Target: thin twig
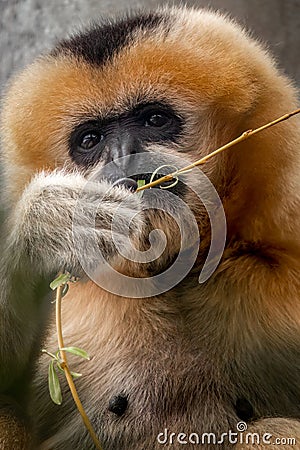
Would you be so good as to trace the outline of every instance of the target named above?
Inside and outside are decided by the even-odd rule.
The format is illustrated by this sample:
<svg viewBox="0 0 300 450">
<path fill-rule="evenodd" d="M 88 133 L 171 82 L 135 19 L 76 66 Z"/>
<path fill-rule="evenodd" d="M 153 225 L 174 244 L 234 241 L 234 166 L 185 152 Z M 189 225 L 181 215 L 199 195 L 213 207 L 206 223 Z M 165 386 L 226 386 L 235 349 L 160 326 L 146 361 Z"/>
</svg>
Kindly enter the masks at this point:
<svg viewBox="0 0 300 450">
<path fill-rule="evenodd" d="M 102 450 L 102 448 L 94 430 L 80 400 L 72 377 L 68 364 L 66 353 L 62 348 L 64 348 L 63 334 L 62 331 L 61 308 L 62 293 L 63 289 L 63 285 L 59 285 L 56 290 L 56 324 L 58 343 L 60 356 L 62 361 L 61 366 L 64 371 L 69 387 L 75 403 L 86 427 L 95 445 L 98 450 Z"/>
<path fill-rule="evenodd" d="M 300 113 L 300 108 L 292 112 L 284 115 L 275 120 L 264 125 L 256 129 L 252 130 L 248 130 L 242 133 L 239 137 L 220 147 L 214 151 L 197 161 L 192 163 L 185 167 L 177 170 L 149 183 L 142 186 L 138 187 L 137 192 L 159 185 L 167 181 L 169 181 L 188 170 L 192 169 L 197 166 L 205 164 L 209 159 L 233 146 L 243 141 L 260 132 L 277 124 L 286 120 L 295 115 Z"/>
</svg>

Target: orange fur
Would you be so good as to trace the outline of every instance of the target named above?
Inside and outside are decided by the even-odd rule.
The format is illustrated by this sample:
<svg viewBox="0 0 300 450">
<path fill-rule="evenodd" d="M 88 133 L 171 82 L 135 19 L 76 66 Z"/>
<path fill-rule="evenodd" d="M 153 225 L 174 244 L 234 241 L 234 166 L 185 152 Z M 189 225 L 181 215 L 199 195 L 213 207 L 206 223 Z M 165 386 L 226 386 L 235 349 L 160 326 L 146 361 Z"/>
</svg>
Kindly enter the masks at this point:
<svg viewBox="0 0 300 450">
<path fill-rule="evenodd" d="M 106 292 L 90 281 L 73 286 L 63 302 L 63 318 L 66 343 L 92 349 L 93 360 L 82 369 L 85 375 L 78 383 L 80 393 L 85 401 L 102 411 L 114 392 L 126 388 L 133 399 L 133 409 L 129 413 L 131 430 L 111 419 L 106 412 L 100 413 L 104 442 L 114 441 L 121 432 L 128 443 L 133 432 L 133 449 L 159 449 L 152 439 L 166 424 L 175 429 L 225 431 L 238 420 L 232 404 L 241 396 L 250 397 L 258 418 L 280 414 L 299 419 L 299 408 L 289 403 L 289 396 L 298 383 L 300 304 L 300 259 L 299 218 L 300 188 L 299 118 L 294 118 L 252 138 L 210 161 L 203 169 L 214 184 L 223 202 L 228 222 L 228 242 L 219 268 L 203 286 L 199 286 L 196 278 L 208 245 L 204 238 L 197 269 L 177 287 L 157 298 L 137 300 L 117 297 Z M 7 180 L 7 196 L 12 203 L 20 196 L 33 175 L 43 169 L 72 168 L 72 161 L 68 154 L 68 137 L 72 129 L 84 119 L 120 112 L 134 105 L 138 96 L 147 101 L 167 99 L 186 119 L 185 135 L 177 147 L 168 149 L 169 154 L 177 154 L 178 147 L 191 162 L 239 135 L 244 130 L 257 127 L 294 109 L 297 101 L 294 87 L 286 77 L 279 73 L 273 61 L 261 47 L 229 20 L 208 12 L 173 8 L 174 28 L 168 37 L 160 29 L 151 34 L 138 36 L 134 45 L 124 48 L 112 61 L 99 69 L 66 54 L 56 59 L 50 56 L 42 58 L 17 77 L 7 94 L 2 117 L 4 142 L 4 164 Z M 47 361 L 42 361 L 36 379 L 36 397 L 41 400 L 46 394 L 43 386 Z M 57 413 L 61 418 L 69 413 L 70 421 L 65 428 L 66 435 L 71 435 L 76 420 L 71 403 L 67 403 L 65 410 Z M 188 204 L 197 211 L 200 231 L 208 230 L 207 218 L 191 197 L 187 197 Z M 47 430 L 47 418 L 57 411 L 51 404 L 46 411 L 42 401 L 37 408 L 43 427 Z M 284 430 L 293 432 L 300 440 L 299 421 L 284 419 Z M 277 434 L 282 422 L 267 418 L 262 424 L 254 422 L 253 429 L 269 425 Z M 276 389 L 283 389 L 286 369 L 290 392 L 279 401 Z M 56 345 L 53 327 L 46 345 L 52 350 Z M 42 448 L 49 449 L 57 441 L 49 439 Z M 145 436 L 145 448 L 139 437 L 139 429 Z"/>
</svg>

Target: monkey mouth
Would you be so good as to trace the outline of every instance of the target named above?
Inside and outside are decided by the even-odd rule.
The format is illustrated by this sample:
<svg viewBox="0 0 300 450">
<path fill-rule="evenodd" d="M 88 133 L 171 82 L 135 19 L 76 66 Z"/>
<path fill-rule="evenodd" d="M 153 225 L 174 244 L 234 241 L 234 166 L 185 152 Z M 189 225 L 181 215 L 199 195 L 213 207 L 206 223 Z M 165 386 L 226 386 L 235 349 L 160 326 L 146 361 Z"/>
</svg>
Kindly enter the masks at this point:
<svg viewBox="0 0 300 450">
<path fill-rule="evenodd" d="M 165 176 L 165 174 L 155 173 L 157 174 L 147 173 L 141 173 L 143 174 L 133 175 L 130 178 L 136 181 L 143 180 L 145 183 L 146 184 L 150 183 L 151 181 L 155 181 Z M 162 183 L 165 188 L 166 187 L 169 185 L 170 186 L 174 183 L 175 179 L 172 180 L 167 182 Z M 155 186 L 158 187 L 162 185 L 160 185 Z"/>
<path fill-rule="evenodd" d="M 150 172 L 143 173 L 126 176 L 117 177 L 111 175 L 107 177 L 102 175 L 101 179 L 111 182 L 113 187 L 123 187 L 127 189 L 132 192 L 136 192 L 139 186 L 147 185 L 152 182 L 160 179 L 166 175 L 166 173 L 158 173 L 154 174 Z M 150 189 L 162 189 L 170 192 L 178 197 L 182 198 L 187 190 L 187 186 L 185 183 L 178 179 L 173 178 L 172 180 L 155 185 Z"/>
<path fill-rule="evenodd" d="M 181 197 L 184 193 L 186 189 L 186 188 L 185 184 L 180 180 L 176 180 L 175 178 L 171 180 L 152 187 L 155 189 L 160 189 L 162 188 L 167 190 L 171 192 L 176 195 Z M 148 184 L 151 182 L 158 180 L 166 175 L 167 174 L 157 173 L 155 174 L 146 172 L 141 174 L 130 176 L 130 179 L 137 183 L 141 181 L 145 182 L 142 184 Z"/>
</svg>

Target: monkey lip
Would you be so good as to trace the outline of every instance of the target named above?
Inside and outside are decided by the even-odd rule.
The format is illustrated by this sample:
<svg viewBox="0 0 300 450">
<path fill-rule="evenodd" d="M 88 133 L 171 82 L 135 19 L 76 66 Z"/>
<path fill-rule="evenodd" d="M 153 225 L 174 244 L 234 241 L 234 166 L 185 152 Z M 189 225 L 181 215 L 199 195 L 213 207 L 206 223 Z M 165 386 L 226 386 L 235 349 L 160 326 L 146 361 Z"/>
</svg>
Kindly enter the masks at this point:
<svg viewBox="0 0 300 450">
<path fill-rule="evenodd" d="M 136 191 L 138 187 L 138 183 L 134 180 L 135 179 L 123 177 L 125 178 L 121 178 L 115 181 L 112 186 L 115 187 L 123 186 L 129 190 L 133 192 L 135 192 Z"/>
</svg>

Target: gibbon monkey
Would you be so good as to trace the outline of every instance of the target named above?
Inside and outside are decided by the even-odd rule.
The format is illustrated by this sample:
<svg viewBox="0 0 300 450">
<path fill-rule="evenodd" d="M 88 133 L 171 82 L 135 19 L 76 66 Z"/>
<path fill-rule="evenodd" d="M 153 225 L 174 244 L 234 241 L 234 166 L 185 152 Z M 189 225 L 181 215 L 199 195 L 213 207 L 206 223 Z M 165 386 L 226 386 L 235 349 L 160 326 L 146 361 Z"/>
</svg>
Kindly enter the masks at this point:
<svg viewBox="0 0 300 450">
<path fill-rule="evenodd" d="M 169 213 L 142 210 L 144 198 L 135 192 L 138 178 L 130 178 L 118 158 L 153 153 L 170 166 L 179 155 L 191 163 L 250 128 L 255 128 L 297 108 L 296 92 L 289 80 L 280 72 L 264 48 L 227 17 L 210 11 L 171 7 L 100 23 L 59 43 L 51 53 L 41 57 L 13 80 L 5 96 L 2 111 L 2 146 L 7 216 L 2 235 L 0 342 L 0 385 L 1 389 L 0 436 L 1 448 L 30 448 L 60 450 L 93 449 L 93 444 L 64 384 L 62 406 L 53 405 L 48 394 L 47 371 L 49 360 L 39 353 L 43 345 L 49 352 L 57 349 L 56 335 L 49 295 L 49 283 L 62 268 L 81 278 L 63 299 L 62 314 L 66 345 L 81 346 L 93 356 L 89 363 L 70 358 L 72 368 L 84 375 L 76 381 L 80 398 L 105 450 L 157 450 L 165 446 L 172 448 L 198 448 L 195 433 L 216 433 L 218 444 L 203 442 L 204 449 L 298 448 L 283 439 L 295 438 L 300 446 L 300 252 L 300 183 L 299 120 L 295 117 L 248 140 L 209 161 L 202 169 L 221 198 L 226 217 L 227 229 L 225 250 L 215 272 L 202 284 L 197 281 L 210 244 L 210 221 L 203 204 L 182 181 L 172 191 L 193 213 L 201 239 L 194 265 L 179 283 L 164 292 L 145 298 L 131 298 L 105 290 L 84 272 L 83 264 L 94 270 L 99 252 L 122 274 L 142 278 L 162 272 L 173 263 L 179 251 L 180 230 Z M 148 233 L 157 228 L 165 233 L 166 247 L 156 262 L 144 264 L 119 255 L 109 230 L 117 208 L 116 233 L 119 246 L 126 248 L 128 229 L 132 244 L 143 253 L 151 246 Z M 240 421 L 261 437 L 260 444 L 221 440 L 222 433 L 235 432 Z M 145 197 L 159 196 L 162 189 L 151 189 Z M 95 216 L 95 226 L 86 226 L 85 218 Z M 185 176 L 197 184 L 197 172 Z M 76 209 L 77 225 L 75 236 L 73 222 Z M 92 178 L 100 167 L 100 179 Z M 186 243 L 194 244 L 191 232 Z"/>
</svg>

